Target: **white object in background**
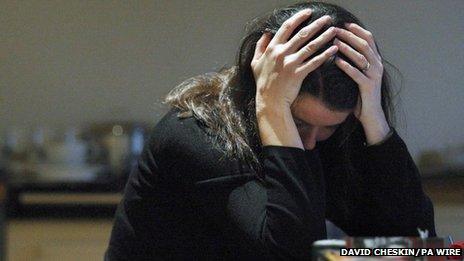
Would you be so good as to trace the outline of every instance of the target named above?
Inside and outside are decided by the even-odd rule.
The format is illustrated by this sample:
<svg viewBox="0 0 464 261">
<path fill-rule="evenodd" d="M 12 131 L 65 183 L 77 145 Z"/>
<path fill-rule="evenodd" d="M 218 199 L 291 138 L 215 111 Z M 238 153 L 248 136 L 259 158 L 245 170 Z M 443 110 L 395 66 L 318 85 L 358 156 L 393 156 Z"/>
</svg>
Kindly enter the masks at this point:
<svg viewBox="0 0 464 261">
<path fill-rule="evenodd" d="M 131 139 L 131 153 L 135 155 L 139 155 L 142 152 L 144 143 L 144 133 L 142 128 L 138 127 L 133 130 L 133 131 Z"/>
<path fill-rule="evenodd" d="M 324 239 L 322 240 L 318 240 L 313 243 L 313 246 L 331 246 L 342 247 L 346 247 L 346 241 L 342 239 Z"/>
<path fill-rule="evenodd" d="M 423 230 L 422 230 L 419 228 L 417 228 L 419 234 L 421 239 L 425 239 L 428 238 L 428 234 L 429 234 L 427 229 Z"/>
<path fill-rule="evenodd" d="M 108 150 L 109 154 L 109 163 L 112 169 L 117 172 L 121 171 L 123 166 L 125 157 L 128 153 L 129 147 L 129 137 L 124 132 L 122 126 L 118 125 L 114 125 L 112 129 L 112 133 L 104 138 L 105 145 Z"/>
<path fill-rule="evenodd" d="M 48 162 L 58 164 L 78 165 L 82 165 L 86 163 L 87 147 L 85 143 L 81 141 L 77 137 L 77 130 L 73 128 L 66 131 L 64 142 L 54 142 L 49 145 L 46 149 L 46 153 L 48 157 Z"/>
<path fill-rule="evenodd" d="M 88 182 L 94 180 L 101 171 L 103 170 L 104 166 L 100 165 L 76 165 L 49 163 L 45 163 L 41 164 L 36 164 L 35 170 L 38 174 L 39 178 L 36 182 Z"/>
</svg>

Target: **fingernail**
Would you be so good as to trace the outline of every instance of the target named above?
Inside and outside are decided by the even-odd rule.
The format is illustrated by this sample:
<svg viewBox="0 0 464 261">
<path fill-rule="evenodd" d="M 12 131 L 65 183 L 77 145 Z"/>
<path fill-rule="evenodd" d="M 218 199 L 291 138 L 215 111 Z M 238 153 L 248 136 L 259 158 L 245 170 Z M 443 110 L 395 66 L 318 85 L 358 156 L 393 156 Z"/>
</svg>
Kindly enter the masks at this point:
<svg viewBox="0 0 464 261">
<path fill-rule="evenodd" d="M 309 9 L 305 9 L 304 12 L 305 14 L 310 15 L 312 13 L 312 9 L 308 8 Z"/>
<path fill-rule="evenodd" d="M 352 24 L 350 23 L 346 23 L 344 24 L 346 28 L 347 27 L 348 27 Z"/>
</svg>

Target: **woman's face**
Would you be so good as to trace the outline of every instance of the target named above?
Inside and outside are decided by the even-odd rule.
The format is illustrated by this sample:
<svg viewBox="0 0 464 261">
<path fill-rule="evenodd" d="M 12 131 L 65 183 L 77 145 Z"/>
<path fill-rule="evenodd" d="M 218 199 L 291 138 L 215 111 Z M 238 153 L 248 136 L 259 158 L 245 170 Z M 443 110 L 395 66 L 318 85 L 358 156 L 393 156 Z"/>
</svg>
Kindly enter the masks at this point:
<svg viewBox="0 0 464 261">
<path fill-rule="evenodd" d="M 314 149 L 317 141 L 322 141 L 328 139 L 335 131 L 340 124 L 345 121 L 345 120 L 352 111 L 332 111 L 323 104 L 322 101 L 314 96 L 307 94 L 300 94 L 292 104 L 291 109 L 294 120 L 305 149 L 310 150 Z"/>
</svg>

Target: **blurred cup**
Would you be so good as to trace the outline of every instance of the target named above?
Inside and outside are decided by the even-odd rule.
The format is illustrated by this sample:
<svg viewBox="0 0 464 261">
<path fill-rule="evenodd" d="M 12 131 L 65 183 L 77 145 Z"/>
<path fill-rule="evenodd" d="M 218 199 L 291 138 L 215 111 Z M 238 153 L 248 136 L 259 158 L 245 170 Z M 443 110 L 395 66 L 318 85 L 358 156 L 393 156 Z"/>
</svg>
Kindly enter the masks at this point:
<svg viewBox="0 0 464 261">
<path fill-rule="evenodd" d="M 66 132 L 64 142 L 55 141 L 50 143 L 46 148 L 46 152 L 48 160 L 51 163 L 61 164 L 76 165 L 81 165 L 86 163 L 87 149 L 86 144 L 77 137 L 78 135 L 77 129 L 71 128 Z"/>
</svg>

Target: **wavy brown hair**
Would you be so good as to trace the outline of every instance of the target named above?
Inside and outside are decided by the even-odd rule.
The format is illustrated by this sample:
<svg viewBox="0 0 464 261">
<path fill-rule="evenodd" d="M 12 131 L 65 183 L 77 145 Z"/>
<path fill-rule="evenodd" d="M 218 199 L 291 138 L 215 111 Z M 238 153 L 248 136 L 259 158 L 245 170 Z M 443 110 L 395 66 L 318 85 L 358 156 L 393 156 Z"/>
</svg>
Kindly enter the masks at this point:
<svg viewBox="0 0 464 261">
<path fill-rule="evenodd" d="M 333 22 L 320 30 L 310 41 L 314 39 L 332 25 L 338 27 L 345 28 L 344 23 L 355 23 L 365 28 L 363 24 L 352 14 L 343 8 L 332 4 L 321 2 L 302 2 L 274 10 L 249 22 L 246 27 L 246 35 L 242 40 L 236 59 L 235 65 L 221 68 L 216 72 L 208 73 L 190 78 L 174 88 L 166 97 L 165 103 L 180 110 L 178 117 L 194 117 L 204 124 L 212 135 L 214 145 L 225 152 L 227 156 L 239 159 L 247 164 L 258 176 L 262 177 L 259 156 L 261 145 L 256 117 L 255 102 L 256 86 L 250 63 L 253 57 L 257 41 L 264 32 L 271 32 L 273 36 L 281 26 L 283 22 L 302 9 L 311 8 L 313 13 L 310 18 L 299 26 L 293 33 L 291 37 L 302 28 L 322 16 L 327 14 L 331 16 Z M 300 93 L 308 93 L 321 99 L 324 104 L 332 110 L 345 111 L 355 108 L 359 95 L 359 90 L 356 83 L 335 64 L 334 59 L 330 59 L 307 76 L 302 83 Z M 348 141 L 350 136 L 361 123 L 351 114 L 340 127 L 341 138 L 339 144 L 346 157 L 346 162 L 350 167 L 349 156 L 352 149 Z M 381 104 L 386 116 L 388 123 L 392 126 L 393 109 L 391 95 L 390 78 L 388 72 L 384 68 L 381 90 L 382 95 Z M 328 43 L 307 59 L 312 58 L 330 47 L 333 43 Z M 351 63 L 351 61 L 341 53 L 336 54 Z"/>
</svg>

